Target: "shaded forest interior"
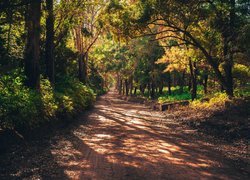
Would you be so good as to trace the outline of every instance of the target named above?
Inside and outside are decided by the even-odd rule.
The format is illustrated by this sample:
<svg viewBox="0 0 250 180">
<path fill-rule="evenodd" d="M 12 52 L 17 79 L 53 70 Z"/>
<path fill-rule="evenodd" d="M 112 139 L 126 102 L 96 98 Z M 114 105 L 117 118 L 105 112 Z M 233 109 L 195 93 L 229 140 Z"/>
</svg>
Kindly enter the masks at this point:
<svg viewBox="0 0 250 180">
<path fill-rule="evenodd" d="M 204 0 L 200 1 L 168 0 L 63 0 L 0 0 L 0 142 L 3 142 L 0 151 L 5 151 L 9 149 L 8 143 L 15 144 L 33 134 L 43 135 L 54 129 L 66 128 L 83 113 L 94 107 L 96 101 L 107 93 L 116 92 L 116 97 L 130 102 L 143 104 L 154 109 L 169 110 L 162 114 L 173 115 L 173 119 L 205 134 L 235 145 L 239 149 L 245 147 L 250 138 L 249 129 L 250 63 L 250 2 L 246 0 Z M 112 107 L 112 98 L 111 103 L 104 105 Z"/>
</svg>

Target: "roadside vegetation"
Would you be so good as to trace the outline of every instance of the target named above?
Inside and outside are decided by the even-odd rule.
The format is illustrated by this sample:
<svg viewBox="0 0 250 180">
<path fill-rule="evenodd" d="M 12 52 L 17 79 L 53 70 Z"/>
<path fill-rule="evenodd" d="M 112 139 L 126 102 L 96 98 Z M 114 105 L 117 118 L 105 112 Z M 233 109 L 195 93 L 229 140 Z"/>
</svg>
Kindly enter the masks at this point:
<svg viewBox="0 0 250 180">
<path fill-rule="evenodd" d="M 0 2 L 0 128 L 5 129 L 21 129 L 38 127 L 42 124 L 53 121 L 69 119 L 93 105 L 96 96 L 103 94 L 108 91 L 111 86 L 115 87 L 120 95 L 129 96 L 139 96 L 161 104 L 185 101 L 189 101 L 189 109 L 212 107 L 218 103 L 224 103 L 235 98 L 245 98 L 249 97 L 250 82 L 249 55 L 250 44 L 249 5 L 248 1 L 222 1 L 218 0 L 208 1 L 154 1 L 148 0 L 126 1 L 111 0 L 69 1 L 65 0 L 57 1 L 52 0 L 40 1 L 13 0 Z"/>
</svg>

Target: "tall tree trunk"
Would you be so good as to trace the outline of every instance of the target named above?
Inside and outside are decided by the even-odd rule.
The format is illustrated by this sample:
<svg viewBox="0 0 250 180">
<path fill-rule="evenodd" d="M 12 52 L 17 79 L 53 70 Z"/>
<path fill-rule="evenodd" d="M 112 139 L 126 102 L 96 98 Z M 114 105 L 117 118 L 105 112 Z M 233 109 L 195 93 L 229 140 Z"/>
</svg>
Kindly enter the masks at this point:
<svg viewBox="0 0 250 180">
<path fill-rule="evenodd" d="M 161 82 L 159 88 L 159 94 L 162 95 L 163 94 L 163 90 L 164 86 L 163 79 L 161 79 Z"/>
<path fill-rule="evenodd" d="M 118 72 L 116 73 L 117 77 L 116 87 L 116 91 L 117 89 L 119 93 L 120 90 L 119 87 L 120 89 L 120 77 Z"/>
<path fill-rule="evenodd" d="M 207 90 L 208 78 L 208 68 L 205 68 L 205 70 L 203 80 L 204 94 L 207 94 Z"/>
<path fill-rule="evenodd" d="M 129 94 L 129 84 L 127 79 L 125 79 L 125 86 L 126 96 L 130 95 Z"/>
<path fill-rule="evenodd" d="M 122 94 L 125 95 L 125 83 L 125 82 L 121 84 L 123 84 L 122 87 Z"/>
<path fill-rule="evenodd" d="M 119 86 L 118 91 L 119 89 L 119 94 L 122 94 L 122 79 L 120 78 L 119 82 Z"/>
<path fill-rule="evenodd" d="M 170 97 L 172 93 L 171 90 L 171 75 L 172 74 L 168 73 L 168 94 Z"/>
<path fill-rule="evenodd" d="M 224 42 L 224 48 L 223 48 L 225 64 L 224 66 L 225 76 L 225 81 L 224 88 L 227 94 L 231 97 L 235 96 L 234 95 L 233 90 L 233 77 L 232 73 L 233 63 L 233 42 L 235 38 L 235 29 L 234 31 L 235 23 L 235 0 L 230 0 L 230 18 L 229 25 L 225 25 L 222 34 Z"/>
<path fill-rule="evenodd" d="M 25 52 L 25 73 L 27 77 L 26 85 L 32 88 L 40 89 L 40 74 L 39 69 L 40 69 L 39 65 L 40 57 L 40 33 L 41 29 L 40 25 L 41 15 L 41 0 L 34 0 L 28 5 L 27 10 L 27 17 L 26 24 L 28 33 L 27 34 L 27 42 Z"/>
<path fill-rule="evenodd" d="M 193 77 L 189 76 L 188 81 L 188 90 L 191 91 L 192 85 L 192 78 Z"/>
<path fill-rule="evenodd" d="M 193 101 L 196 97 L 197 99 L 197 71 L 196 62 L 192 62 L 190 58 L 189 63 L 190 69 L 191 83 L 192 81 L 191 85 L 192 83 L 191 92 L 191 97 Z"/>
<path fill-rule="evenodd" d="M 184 90 L 185 76 L 185 71 L 183 71 L 181 76 L 180 79 L 180 94 L 183 94 Z"/>
<path fill-rule="evenodd" d="M 54 23 L 53 6 L 53 0 L 46 0 L 46 6 L 48 15 L 46 21 L 46 48 L 45 52 L 46 72 L 47 76 L 52 84 L 54 84 L 55 80 L 54 63 Z"/>
<path fill-rule="evenodd" d="M 130 82 L 130 94 L 132 97 L 133 93 L 133 77 L 131 75 Z"/>
<path fill-rule="evenodd" d="M 136 95 L 137 89 L 137 87 L 134 87 L 134 95 Z"/>
<path fill-rule="evenodd" d="M 148 84 L 148 96 L 150 96 L 151 92 L 151 86 L 149 82 Z"/>
</svg>

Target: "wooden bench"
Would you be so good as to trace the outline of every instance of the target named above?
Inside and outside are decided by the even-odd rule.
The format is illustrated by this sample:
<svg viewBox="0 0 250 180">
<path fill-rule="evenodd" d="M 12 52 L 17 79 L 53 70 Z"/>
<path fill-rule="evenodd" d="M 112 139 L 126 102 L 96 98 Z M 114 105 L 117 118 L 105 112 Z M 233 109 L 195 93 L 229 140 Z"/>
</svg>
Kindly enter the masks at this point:
<svg viewBox="0 0 250 180">
<path fill-rule="evenodd" d="M 160 103 L 155 104 L 153 107 L 154 110 L 164 111 L 169 110 L 175 107 L 180 106 L 185 106 L 189 105 L 189 101 L 185 100 L 187 101 L 182 101 L 172 102 L 160 104 Z"/>
</svg>

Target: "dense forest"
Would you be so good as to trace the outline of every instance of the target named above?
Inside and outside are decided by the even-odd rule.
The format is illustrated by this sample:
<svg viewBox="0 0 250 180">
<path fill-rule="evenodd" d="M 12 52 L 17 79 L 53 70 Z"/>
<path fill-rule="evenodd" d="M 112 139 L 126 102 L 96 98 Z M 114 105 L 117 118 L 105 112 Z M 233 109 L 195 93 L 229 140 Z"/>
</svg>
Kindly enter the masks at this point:
<svg viewBox="0 0 250 180">
<path fill-rule="evenodd" d="M 36 126 L 43 122 L 63 116 L 70 118 L 91 105 L 97 95 L 105 93 L 112 85 L 116 87 L 121 95 L 138 95 L 153 99 L 158 99 L 160 103 L 179 100 L 199 100 L 206 97 L 212 97 L 227 98 L 249 96 L 250 23 L 249 2 L 245 0 L 184 1 L 180 0 L 158 1 L 136 0 L 124 1 L 112 0 L 108 1 L 82 0 L 75 1 L 63 0 L 32 0 L 2 0 L 0 4 L 0 74 L 0 123 L 2 128 L 21 128 L 25 126 Z"/>
<path fill-rule="evenodd" d="M 250 129 L 249 125 L 250 91 L 250 0 L 0 0 L 0 179 L 249 179 L 249 151 Z"/>
</svg>

